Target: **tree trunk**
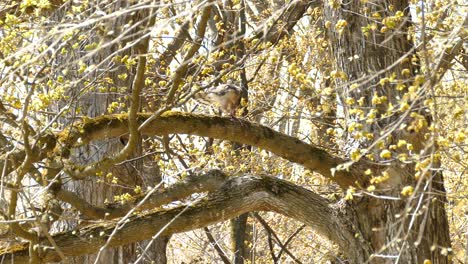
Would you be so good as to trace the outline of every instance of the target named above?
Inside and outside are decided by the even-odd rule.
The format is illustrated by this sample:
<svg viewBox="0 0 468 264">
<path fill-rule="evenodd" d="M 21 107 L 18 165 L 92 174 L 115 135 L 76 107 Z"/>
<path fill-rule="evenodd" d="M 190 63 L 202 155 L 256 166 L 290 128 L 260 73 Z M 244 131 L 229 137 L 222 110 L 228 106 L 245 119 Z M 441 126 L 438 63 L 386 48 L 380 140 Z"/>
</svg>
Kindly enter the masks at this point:
<svg viewBox="0 0 468 264">
<path fill-rule="evenodd" d="M 230 220 L 231 229 L 231 233 L 232 249 L 234 253 L 233 255 L 233 259 L 232 263 L 237 264 L 243 264 L 247 256 L 247 251 L 245 243 L 247 233 L 247 228 L 248 212 Z"/>
<path fill-rule="evenodd" d="M 80 193 L 87 200 L 93 204 L 103 205 L 106 200 L 112 201 L 116 195 L 121 195 L 128 192 L 133 194 L 133 189 L 139 186 L 144 190 L 149 186 L 157 184 L 162 181 L 157 163 L 149 161 L 151 157 L 144 159 L 139 159 L 117 166 L 111 170 L 112 176 L 118 180 L 118 184 L 100 183 L 94 179 L 90 182 L 75 183 L 71 188 Z M 99 62 L 104 61 L 114 53 L 118 52 L 120 56 L 137 56 L 142 53 L 147 53 L 148 49 L 142 50 L 141 45 L 148 46 L 148 39 L 141 37 L 153 26 L 154 21 L 145 19 L 150 16 L 153 11 L 148 8 L 134 13 L 115 17 L 107 22 L 107 30 L 122 30 L 123 26 L 131 21 L 134 25 L 143 21 L 142 25 L 136 27 L 130 32 L 123 36 L 125 40 L 119 45 L 114 45 L 102 50 L 96 55 L 91 58 L 90 64 L 99 65 Z M 106 248 L 99 257 L 101 261 L 117 263 L 129 263 L 135 261 L 139 254 L 144 254 L 146 260 L 159 264 L 166 264 L 166 246 L 170 237 L 163 237 L 155 239 L 144 253 L 138 252 L 147 247 L 151 240 L 122 246 L 115 248 Z M 87 116 L 93 117 L 105 114 L 109 103 L 116 102 L 121 98 L 111 94 L 103 94 L 98 91 L 97 93 L 90 93 L 85 99 L 80 101 L 79 107 L 87 110 Z M 95 149 L 86 149 L 79 154 L 85 164 L 102 159 L 110 153 L 117 153 L 123 147 L 121 142 L 106 140 L 101 141 L 97 153 Z M 127 93 L 131 93 L 133 79 L 137 77 L 135 67 L 128 69 L 124 67 L 119 67 L 109 75 L 116 87 L 127 87 Z M 126 1 L 117 1 L 106 11 L 114 12 L 122 8 L 131 8 L 131 4 Z M 74 260 L 81 263 L 94 263 L 96 254 L 82 258 L 78 258 Z M 129 159 L 142 156 L 142 140 L 139 144 Z M 132 48 L 120 50 L 122 45 L 140 39 L 139 43 L 133 44 Z M 128 78 L 123 80 L 117 76 L 124 73 L 128 74 Z M 143 162 L 150 162 L 152 170 L 148 170 Z M 103 71 L 108 70 L 109 65 L 103 64 Z M 114 34 L 123 34 L 121 31 Z M 94 36 L 98 39 L 103 36 Z M 127 101 L 127 105 L 131 103 Z"/>
<path fill-rule="evenodd" d="M 395 143 L 391 140 L 405 139 L 414 145 L 414 153 L 424 153 L 423 136 L 428 130 L 416 131 L 395 129 L 388 132 L 388 137 L 383 137 L 382 133 L 401 119 L 408 123 L 409 117 L 402 114 L 387 118 L 383 118 L 370 124 L 355 116 L 349 114 L 349 110 L 357 106 L 346 103 L 346 98 L 364 99 L 362 107 L 365 116 L 372 109 L 379 109 L 379 115 L 386 111 L 385 104 L 379 105 L 372 99 L 376 96 L 386 96 L 387 103 L 398 106 L 405 97 L 406 89 L 397 89 L 389 82 L 380 82 L 384 78 L 394 77 L 398 84 L 413 85 L 414 75 L 420 74 L 420 65 L 413 62 L 416 57 L 408 30 L 410 19 L 408 1 L 392 1 L 382 0 L 369 2 L 354 0 L 334 7 L 333 1 L 325 1 L 324 13 L 325 23 L 329 22 L 327 33 L 337 71 L 343 71 L 347 77 L 335 79 L 339 98 L 338 104 L 343 107 L 347 122 L 357 122 L 363 125 L 363 131 L 372 134 L 374 140 L 382 139 L 386 147 Z M 444 206 L 445 201 L 445 192 L 442 175 L 434 172 L 426 178 L 417 180 L 415 166 L 410 166 L 396 160 L 391 165 L 387 171 L 391 178 L 385 184 L 385 190 L 378 190 L 379 195 L 399 198 L 402 186 L 415 186 L 414 194 L 408 199 L 402 198 L 395 200 L 366 196 L 349 202 L 357 218 L 358 232 L 364 241 L 368 241 L 373 252 L 368 252 L 364 259 L 370 258 L 372 263 L 422 263 L 426 258 L 434 263 L 452 263 L 447 256 L 447 250 L 450 246 L 449 229 Z M 385 23 L 383 19 L 376 30 L 365 29 L 376 20 L 370 16 L 378 12 L 382 18 L 391 17 L 397 19 L 395 28 L 381 29 Z M 344 148 L 348 153 L 353 149 L 366 149 L 375 141 L 353 140 L 352 133 L 349 133 Z M 423 112 L 421 103 L 415 102 L 417 106 L 415 111 Z M 378 161 L 378 153 L 375 148 L 370 151 Z M 395 18 L 398 11 L 403 12 L 403 17 Z"/>
</svg>

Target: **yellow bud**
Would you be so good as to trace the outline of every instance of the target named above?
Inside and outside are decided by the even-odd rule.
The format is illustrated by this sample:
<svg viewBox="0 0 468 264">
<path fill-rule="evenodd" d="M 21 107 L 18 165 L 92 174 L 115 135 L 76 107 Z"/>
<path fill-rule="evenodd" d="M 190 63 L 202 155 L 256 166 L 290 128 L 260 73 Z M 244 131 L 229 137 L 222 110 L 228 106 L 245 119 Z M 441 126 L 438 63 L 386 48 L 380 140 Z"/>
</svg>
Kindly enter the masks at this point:
<svg viewBox="0 0 468 264">
<path fill-rule="evenodd" d="M 380 157 L 384 159 L 390 159 L 392 155 L 390 151 L 386 149 L 384 150 L 382 150 L 381 154 L 380 152 Z"/>
<path fill-rule="evenodd" d="M 411 186 L 406 186 L 402 189 L 401 194 L 404 196 L 409 196 L 413 194 L 414 190 L 415 189 Z"/>
</svg>

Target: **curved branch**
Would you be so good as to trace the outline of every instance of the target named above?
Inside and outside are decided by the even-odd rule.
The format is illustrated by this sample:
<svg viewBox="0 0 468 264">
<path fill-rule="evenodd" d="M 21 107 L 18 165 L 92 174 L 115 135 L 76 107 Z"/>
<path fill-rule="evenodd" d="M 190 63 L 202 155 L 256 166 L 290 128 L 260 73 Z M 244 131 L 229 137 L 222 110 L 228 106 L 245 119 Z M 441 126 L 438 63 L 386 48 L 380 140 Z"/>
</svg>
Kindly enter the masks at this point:
<svg viewBox="0 0 468 264">
<path fill-rule="evenodd" d="M 47 132 L 40 136 L 36 143 L 31 150 L 34 155 L 31 156 L 31 163 L 37 162 L 46 158 L 49 153 L 56 147 L 56 141 L 57 137 L 51 133 Z M 0 174 L 1 178 L 5 181 L 7 175 L 18 168 L 26 157 L 26 153 L 24 149 L 10 152 L 0 155 L 0 168 L 1 172 Z"/>
<path fill-rule="evenodd" d="M 110 246 L 114 247 L 147 239 L 158 233 L 169 221 L 173 221 L 169 227 L 161 232 L 162 236 L 192 230 L 230 219 L 241 214 L 252 211 L 274 211 L 300 221 L 314 228 L 320 233 L 338 244 L 352 259 L 360 251 L 359 247 L 362 246 L 355 237 L 349 219 L 326 200 L 320 196 L 308 190 L 285 181 L 273 177 L 248 175 L 240 177 L 230 178 L 220 189 L 194 205 L 187 208 L 180 207 L 133 216 L 110 240 Z M 115 223 L 111 224 L 107 222 L 89 226 L 82 230 L 55 235 L 53 239 L 66 257 L 90 254 L 98 251 L 101 246 L 109 239 L 109 235 L 115 227 Z M 28 258 L 27 244 L 23 244 L 25 248 L 21 249 L 17 246 L 7 249 L 0 256 L 1 260 L 4 256 L 7 263 L 28 263 Z M 52 248 L 44 247 L 43 262 L 60 261 L 58 254 Z M 43 245 L 48 245 L 47 240 L 42 240 Z"/>
<path fill-rule="evenodd" d="M 55 194 L 58 199 L 71 205 L 87 218 L 96 220 L 101 219 L 111 219 L 125 216 L 130 210 L 136 206 L 138 206 L 138 210 L 149 210 L 189 196 L 194 193 L 209 192 L 217 190 L 224 182 L 227 176 L 217 170 L 212 170 L 204 175 L 189 176 L 183 181 L 175 184 L 161 191 L 156 189 L 144 195 L 136 197 L 135 200 L 127 202 L 126 204 L 114 203 L 109 204 L 105 207 L 94 206 L 70 191 L 66 190 L 58 190 Z"/>
<path fill-rule="evenodd" d="M 319 173 L 338 184 L 343 188 L 364 182 L 362 174 L 362 164 L 358 162 L 350 166 L 349 171 L 341 170 L 332 172 L 337 166 L 347 161 L 334 156 L 316 146 L 305 143 L 298 139 L 273 130 L 265 126 L 249 122 L 245 120 L 240 121 L 227 118 L 176 112 L 167 112 L 151 121 L 141 132 L 148 136 L 174 134 L 188 134 L 228 140 L 244 144 L 252 145 L 269 151 L 290 161 L 300 164 L 309 169 Z M 60 139 L 63 144 L 59 148 L 67 150 L 73 147 L 77 142 L 86 143 L 90 141 L 111 137 L 117 137 L 127 132 L 127 115 L 108 115 L 85 121 L 81 126 L 68 129 L 61 133 Z M 139 114 L 139 120 L 140 124 L 150 117 L 150 114 Z"/>
</svg>

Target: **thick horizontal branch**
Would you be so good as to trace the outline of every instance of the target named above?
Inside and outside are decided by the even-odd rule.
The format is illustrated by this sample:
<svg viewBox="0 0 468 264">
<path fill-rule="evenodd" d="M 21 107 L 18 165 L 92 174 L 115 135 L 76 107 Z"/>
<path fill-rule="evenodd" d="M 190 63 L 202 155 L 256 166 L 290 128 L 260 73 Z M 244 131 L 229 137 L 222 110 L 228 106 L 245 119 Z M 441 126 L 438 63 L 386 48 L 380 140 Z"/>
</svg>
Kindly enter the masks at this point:
<svg viewBox="0 0 468 264">
<path fill-rule="evenodd" d="M 219 189 L 226 179 L 226 175 L 217 170 L 212 170 L 204 175 L 189 176 L 184 180 L 173 185 L 163 190 L 156 190 L 150 193 L 136 197 L 134 201 L 128 201 L 126 204 L 114 203 L 109 204 L 105 207 L 100 207 L 91 205 L 85 200 L 79 197 L 73 192 L 65 190 L 61 190 L 57 191 L 56 196 L 58 199 L 71 205 L 81 213 L 87 220 L 110 219 L 124 216 L 132 209 L 138 205 L 138 211 L 153 209 L 168 203 L 190 196 L 191 194 L 203 192 L 210 192 Z"/>
<path fill-rule="evenodd" d="M 241 214 L 252 211 L 273 211 L 298 220 L 306 224 L 338 244 L 343 251 L 353 256 L 360 249 L 352 247 L 360 245 L 356 239 L 351 226 L 353 220 L 345 217 L 344 207 L 338 210 L 325 199 L 318 195 L 301 187 L 273 177 L 248 175 L 229 179 L 218 191 L 211 194 L 205 199 L 198 201 L 195 205 L 187 207 L 181 207 L 132 216 L 117 232 L 111 239 L 109 236 L 115 227 L 115 223 L 105 223 L 93 225 L 77 231 L 64 233 L 53 236 L 54 241 L 66 257 L 85 255 L 97 252 L 109 238 L 111 247 L 119 246 L 151 238 L 161 230 L 167 223 L 172 222 L 160 235 L 166 235 L 193 230 L 230 219 Z M 8 263 L 28 263 L 28 257 L 27 244 L 24 249 L 5 249 L 0 256 Z M 44 247 L 43 261 L 48 262 L 61 260 L 58 255 L 52 248 Z M 48 241 L 42 240 L 43 245 L 48 245 Z"/>
<path fill-rule="evenodd" d="M 254 146 L 267 150 L 290 161 L 298 163 L 311 170 L 317 172 L 334 181 L 342 187 L 346 188 L 351 185 L 355 185 L 361 174 L 357 165 L 351 167 L 349 171 L 340 170 L 332 173 L 333 169 L 347 161 L 332 155 L 320 148 L 306 143 L 298 139 L 273 130 L 268 127 L 242 120 L 234 120 L 227 118 L 193 114 L 176 112 L 168 112 L 151 121 L 143 130 L 142 134 L 148 136 L 174 134 L 188 134 L 223 139 Z M 93 119 L 89 119 L 76 127 L 62 132 L 60 136 L 62 144 L 58 144 L 61 149 L 70 149 L 78 143 L 85 144 L 93 140 L 120 136 L 128 132 L 127 115 L 108 115 Z M 152 115 L 149 114 L 139 114 L 139 122 L 142 123 Z"/>
</svg>

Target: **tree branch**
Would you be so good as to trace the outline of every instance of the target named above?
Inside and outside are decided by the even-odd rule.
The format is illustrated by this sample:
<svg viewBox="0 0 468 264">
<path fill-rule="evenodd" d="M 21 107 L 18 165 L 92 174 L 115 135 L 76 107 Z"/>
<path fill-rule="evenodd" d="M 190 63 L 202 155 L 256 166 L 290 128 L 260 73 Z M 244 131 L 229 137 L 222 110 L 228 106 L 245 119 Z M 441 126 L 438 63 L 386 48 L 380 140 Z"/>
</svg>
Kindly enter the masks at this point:
<svg viewBox="0 0 468 264">
<path fill-rule="evenodd" d="M 111 219 L 124 216 L 133 208 L 137 205 L 139 210 L 146 210 L 153 209 L 160 206 L 186 197 L 194 193 L 208 192 L 217 190 L 224 182 L 227 176 L 217 170 L 212 170 L 209 172 L 202 175 L 190 176 L 181 182 L 179 182 L 161 191 L 155 189 L 147 194 L 136 197 L 135 200 L 127 202 L 126 204 L 114 203 L 109 204 L 105 207 L 94 206 L 90 204 L 85 200 L 79 197 L 73 192 L 65 190 L 60 190 L 56 193 L 56 197 L 62 201 L 70 204 L 87 218 L 96 220 L 101 219 Z"/>
<path fill-rule="evenodd" d="M 211 231 L 207 228 L 209 227 L 204 227 L 203 229 L 209 241 L 214 248 L 217 252 L 222 261 L 226 264 L 230 264 L 231 263 L 229 259 L 226 255 L 225 253 L 219 245 L 211 233 Z"/>
<path fill-rule="evenodd" d="M 253 145 L 271 152 L 290 161 L 300 164 L 309 169 L 319 173 L 338 184 L 343 188 L 364 182 L 362 171 L 363 166 L 362 162 L 355 163 L 347 170 L 338 170 L 333 174 L 332 170 L 347 161 L 330 154 L 326 151 L 316 146 L 305 143 L 296 138 L 275 131 L 268 127 L 243 120 L 241 122 L 227 118 L 176 112 L 167 112 L 153 120 L 141 131 L 143 135 L 149 136 L 173 134 L 188 134 L 228 140 L 244 144 Z M 117 137 L 128 132 L 127 123 L 127 115 L 109 115 L 87 120 L 80 125 L 67 129 L 60 134 L 60 150 L 67 150 L 77 145 L 76 141 L 85 144 L 91 141 L 111 137 Z M 150 117 L 150 114 L 139 114 L 139 120 L 140 124 Z M 370 164 L 365 164 L 368 168 Z"/>
<path fill-rule="evenodd" d="M 231 178 L 217 191 L 209 195 L 206 199 L 200 200 L 192 206 L 187 207 L 183 206 L 171 209 L 155 211 L 149 213 L 132 216 L 125 225 L 120 228 L 110 240 L 109 246 L 114 247 L 148 239 L 159 232 L 168 222 L 172 221 L 171 225 L 161 232 L 162 236 L 192 230 L 230 219 L 241 214 L 252 211 L 273 211 L 298 220 L 316 229 L 318 233 L 322 234 L 338 244 L 349 256 L 354 256 L 360 249 L 353 247 L 361 244 L 356 241 L 351 225 L 353 221 L 345 217 L 344 207 L 338 210 L 325 199 L 318 195 L 308 190 L 285 181 L 273 177 L 248 175 L 240 177 Z M 53 239 L 66 257 L 90 254 L 98 251 L 101 246 L 109 239 L 109 234 L 115 229 L 115 223 L 106 222 L 89 226 L 80 230 L 54 235 Z M 8 263 L 27 263 L 29 259 L 27 248 L 29 244 L 25 243 L 22 248 L 17 245 L 3 250 L 0 255 Z M 42 248 L 43 252 L 42 260 L 46 262 L 59 261 L 60 257 L 52 248 L 47 246 Z M 44 239 L 40 241 L 42 245 L 48 245 L 48 241 Z"/>
<path fill-rule="evenodd" d="M 276 241 L 276 243 L 280 246 L 281 250 L 276 257 L 275 253 L 274 255 L 274 250 L 272 245 L 270 245 L 270 249 L 274 262 L 277 263 L 281 256 L 281 254 L 284 250 L 296 263 L 298 263 L 302 264 L 302 262 L 298 259 L 286 248 L 287 244 L 283 244 L 280 239 L 275 232 L 268 224 L 258 213 L 254 213 L 255 218 L 256 218 L 265 229 L 268 233 L 269 237 L 273 236 L 273 237 Z M 270 243 L 271 239 L 271 237 L 269 240 Z"/>
<path fill-rule="evenodd" d="M 106 158 L 78 170 L 68 171 L 71 177 L 78 179 L 90 174 L 95 174 L 99 172 L 107 170 L 115 164 L 123 161 L 130 156 L 140 140 L 141 136 L 138 129 L 137 117 L 140 106 L 140 95 L 145 83 L 145 75 L 147 62 L 146 53 L 148 52 L 149 44 L 149 36 L 143 35 L 136 43 L 135 51 L 138 53 L 138 61 L 136 69 L 136 73 L 131 86 L 131 94 L 130 101 L 131 103 L 128 109 L 129 140 L 123 149 L 116 155 L 112 158 Z M 150 19 L 147 28 L 144 32 L 150 28 L 155 22 L 155 17 L 152 10 L 149 15 Z"/>
<path fill-rule="evenodd" d="M 306 226 L 307 225 L 303 225 L 297 229 L 294 233 L 290 235 L 283 245 L 281 245 L 281 249 L 278 253 L 278 259 L 280 259 L 283 251 L 287 252 L 287 248 L 288 244 L 292 241 L 292 239 L 300 233 Z M 288 252 L 287 254 L 289 254 Z"/>
<path fill-rule="evenodd" d="M 205 35 L 206 29 L 211 12 L 212 5 L 211 1 L 209 1 L 203 9 L 198 25 L 197 34 L 195 41 L 188 51 L 184 58 L 182 65 L 177 69 L 172 79 L 172 86 L 168 93 L 167 98 L 167 104 L 172 104 L 174 100 L 174 97 L 186 74 L 188 69 L 189 63 L 200 47 L 202 42 Z"/>
<path fill-rule="evenodd" d="M 266 31 L 263 27 L 256 30 L 254 39 L 261 39 L 266 42 L 269 42 L 275 44 L 282 38 L 286 35 L 290 35 L 294 27 L 297 23 L 304 15 L 308 8 L 313 8 L 317 7 L 321 5 L 322 1 L 317 0 L 313 1 L 300 0 L 296 0 L 291 2 L 273 22 L 273 26 Z M 265 23 L 267 25 L 269 24 Z"/>
</svg>

